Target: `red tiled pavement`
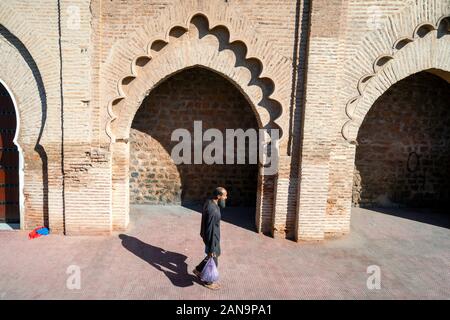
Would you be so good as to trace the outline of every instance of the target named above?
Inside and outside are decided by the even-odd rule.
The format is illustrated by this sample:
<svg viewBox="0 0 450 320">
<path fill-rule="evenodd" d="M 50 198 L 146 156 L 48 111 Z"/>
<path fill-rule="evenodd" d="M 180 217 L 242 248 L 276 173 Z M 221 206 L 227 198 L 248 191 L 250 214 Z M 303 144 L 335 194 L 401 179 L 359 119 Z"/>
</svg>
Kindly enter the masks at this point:
<svg viewBox="0 0 450 320">
<path fill-rule="evenodd" d="M 108 237 L 69 237 L 54 235 L 28 240 L 26 231 L 0 231 L 0 299 L 245 299 L 307 299 L 328 298 L 345 299 L 450 298 L 450 232 L 448 224 L 449 214 L 434 216 L 430 213 L 414 213 L 415 220 L 363 209 L 353 209 L 351 234 L 342 238 L 318 243 L 297 243 L 287 240 L 271 238 L 248 230 L 233 223 L 233 218 L 245 212 L 236 211 L 223 219 L 222 226 L 222 256 L 218 259 L 222 290 L 212 292 L 198 284 L 191 272 L 194 267 L 203 257 L 203 248 L 199 234 L 200 214 L 190 209 L 174 206 L 132 206 L 132 221 L 128 230 Z M 368 265 L 378 265 L 381 269 L 381 290 L 369 290 L 366 285 Z M 69 276 L 66 272 L 70 264 L 81 267 L 81 290 L 69 290 L 65 284 Z M 236 223 L 241 225 L 246 221 L 239 219 Z"/>
</svg>

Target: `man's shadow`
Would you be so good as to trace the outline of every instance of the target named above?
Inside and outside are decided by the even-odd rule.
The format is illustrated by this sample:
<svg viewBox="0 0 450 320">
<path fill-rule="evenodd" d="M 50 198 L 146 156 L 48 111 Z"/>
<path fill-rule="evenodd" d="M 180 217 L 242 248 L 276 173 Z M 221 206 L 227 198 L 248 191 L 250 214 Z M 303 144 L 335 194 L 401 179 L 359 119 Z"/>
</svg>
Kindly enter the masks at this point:
<svg viewBox="0 0 450 320">
<path fill-rule="evenodd" d="M 165 274 L 172 284 L 178 287 L 186 287 L 191 286 L 195 283 L 202 284 L 197 277 L 188 273 L 188 266 L 185 261 L 187 256 L 171 251 L 167 251 L 163 249 L 146 243 L 134 237 L 123 234 L 120 234 L 119 237 L 122 241 L 123 247 Z"/>
</svg>

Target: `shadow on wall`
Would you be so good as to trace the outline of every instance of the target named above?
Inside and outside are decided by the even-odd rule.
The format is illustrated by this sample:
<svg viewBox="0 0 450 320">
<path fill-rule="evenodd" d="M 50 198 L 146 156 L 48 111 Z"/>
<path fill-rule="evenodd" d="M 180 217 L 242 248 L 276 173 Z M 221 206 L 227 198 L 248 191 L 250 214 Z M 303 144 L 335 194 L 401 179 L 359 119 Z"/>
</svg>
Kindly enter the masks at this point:
<svg viewBox="0 0 450 320">
<path fill-rule="evenodd" d="M 43 194 L 42 209 L 42 224 L 47 227 L 49 227 L 48 207 L 48 160 L 46 152 L 40 143 L 47 117 L 47 98 L 42 78 L 37 66 L 33 58 L 23 43 L 7 29 L 2 25 L 0 25 L 0 33 L 10 44 L 16 48 L 28 65 L 34 77 L 34 81 L 36 81 L 41 102 L 42 110 L 40 130 L 34 149 L 38 154 L 42 163 L 42 179 L 43 183 L 42 190 Z"/>
<path fill-rule="evenodd" d="M 292 83 L 289 113 L 289 120 L 288 153 L 291 156 L 290 167 L 289 188 L 288 195 L 298 195 L 298 180 L 301 158 L 300 154 L 301 150 L 301 144 L 304 115 L 305 97 L 307 76 L 308 52 L 308 42 L 310 37 L 311 5 L 311 0 L 296 0 L 295 23 L 293 45 L 292 68 Z M 295 239 L 295 232 L 297 196 L 289 196 L 287 207 L 290 208 L 286 217 L 286 239 Z"/>
<path fill-rule="evenodd" d="M 119 237 L 122 241 L 123 247 L 161 272 L 169 279 L 174 286 L 181 287 L 187 287 L 191 286 L 195 283 L 201 284 L 197 277 L 188 273 L 188 266 L 186 262 L 187 256 L 179 253 L 165 250 L 161 248 L 146 243 L 134 237 L 123 234 L 120 234 Z"/>
</svg>

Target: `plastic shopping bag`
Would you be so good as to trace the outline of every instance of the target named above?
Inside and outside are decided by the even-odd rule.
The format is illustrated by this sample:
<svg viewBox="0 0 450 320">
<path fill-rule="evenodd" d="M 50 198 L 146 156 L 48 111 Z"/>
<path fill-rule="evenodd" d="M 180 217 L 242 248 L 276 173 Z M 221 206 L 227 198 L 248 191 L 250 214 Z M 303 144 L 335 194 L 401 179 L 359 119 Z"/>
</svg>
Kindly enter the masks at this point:
<svg viewBox="0 0 450 320">
<path fill-rule="evenodd" d="M 201 280 L 205 282 L 210 283 L 216 282 L 219 278 L 219 273 L 213 258 L 211 257 L 210 257 L 205 265 L 205 266 L 202 271 L 200 276 Z"/>
</svg>

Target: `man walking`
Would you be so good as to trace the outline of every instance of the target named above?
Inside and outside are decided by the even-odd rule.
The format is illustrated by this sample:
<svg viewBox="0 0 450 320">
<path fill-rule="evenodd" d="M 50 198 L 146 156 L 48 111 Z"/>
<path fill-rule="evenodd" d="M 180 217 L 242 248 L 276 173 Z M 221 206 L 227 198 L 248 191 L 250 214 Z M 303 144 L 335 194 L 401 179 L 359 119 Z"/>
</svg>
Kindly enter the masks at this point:
<svg viewBox="0 0 450 320">
<path fill-rule="evenodd" d="M 205 265 L 210 257 L 212 256 L 217 267 L 218 265 L 218 257 L 221 253 L 220 248 L 220 225 L 221 215 L 220 208 L 224 208 L 227 197 L 227 191 L 222 187 L 217 187 L 213 193 L 213 198 L 207 200 L 203 206 L 200 235 L 202 238 L 205 245 L 205 251 L 206 257 L 193 271 L 194 274 L 199 277 Z M 210 289 L 216 290 L 221 287 L 218 283 L 205 283 L 205 286 Z"/>
</svg>

